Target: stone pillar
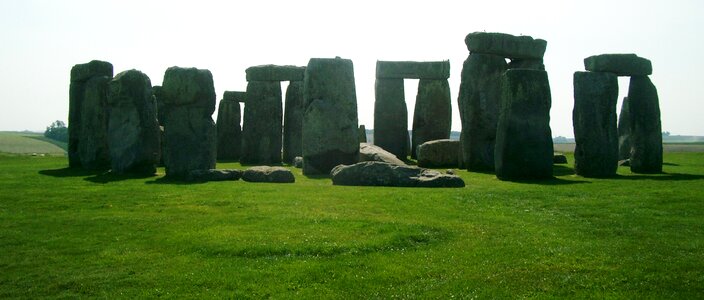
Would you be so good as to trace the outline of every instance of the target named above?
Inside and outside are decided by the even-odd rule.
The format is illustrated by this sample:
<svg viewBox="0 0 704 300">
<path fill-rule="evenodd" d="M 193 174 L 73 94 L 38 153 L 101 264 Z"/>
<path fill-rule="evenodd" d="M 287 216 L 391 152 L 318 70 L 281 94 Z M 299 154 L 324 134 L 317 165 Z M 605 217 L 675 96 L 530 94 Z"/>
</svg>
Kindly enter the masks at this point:
<svg viewBox="0 0 704 300">
<path fill-rule="evenodd" d="M 281 163 L 282 135 L 282 125 L 283 111 L 280 81 L 249 81 L 247 87 L 247 102 L 244 109 L 242 148 L 242 152 L 240 160 L 242 164 L 246 164 L 273 165 Z"/>
<path fill-rule="evenodd" d="M 494 151 L 496 139 L 496 130 L 500 101 L 500 86 L 501 76 L 507 68 L 507 63 L 502 56 L 487 54 L 470 54 L 463 66 L 458 101 L 462 123 L 460 165 L 471 171 L 494 171 Z"/>
<path fill-rule="evenodd" d="M 113 74 L 113 66 L 108 62 L 94 60 L 85 64 L 77 64 L 71 69 L 69 99 L 68 136 L 68 153 L 69 167 L 82 167 L 88 169 L 105 169 L 109 167 L 110 162 L 107 138 L 107 117 L 106 113 L 107 101 L 107 85 Z"/>
<path fill-rule="evenodd" d="M 632 76 L 630 82 L 628 96 L 630 116 L 632 124 L 632 145 L 630 155 L 630 167 L 632 172 L 637 173 L 662 173 L 663 156 L 661 124 L 659 102 L 657 90 L 651 81 L 648 76 Z"/>
<path fill-rule="evenodd" d="M 411 157 L 416 158 L 417 147 L 422 144 L 428 141 L 443 139 L 449 139 L 451 130 L 451 118 L 452 112 L 450 90 L 449 85 L 447 80 L 424 79 L 420 79 L 418 87 L 418 91 L 415 104 L 412 131 L 412 136 Z"/>
<path fill-rule="evenodd" d="M 156 173 L 156 166 L 160 158 L 160 131 L 157 119 L 157 105 L 153 93 L 150 78 L 145 74 L 136 70 L 130 70 L 119 73 L 109 82 L 109 94 L 108 98 L 109 112 L 108 137 L 110 151 L 112 171 L 119 174 L 124 173 L 134 173 L 146 175 L 152 175 Z"/>
<path fill-rule="evenodd" d="M 286 89 L 283 134 L 283 161 L 289 164 L 293 164 L 295 157 L 302 156 L 302 137 L 303 115 L 303 81 L 291 81 Z"/>
<path fill-rule="evenodd" d="M 510 69 L 503 74 L 501 85 L 501 105 L 497 129 L 495 155 L 495 169 L 497 177 L 501 180 L 523 180 L 552 178 L 553 158 L 553 148 L 551 130 L 549 125 L 550 117 L 551 97 L 548 77 L 545 71 L 522 69 Z"/>
<path fill-rule="evenodd" d="M 244 94 L 244 92 L 232 92 L 226 91 L 219 105 L 217 121 L 216 125 L 217 129 L 217 160 L 237 160 L 240 158 L 241 144 L 241 107 L 235 93 Z"/>
<path fill-rule="evenodd" d="M 619 160 L 625 160 L 630 158 L 631 143 L 631 139 L 632 121 L 631 123 L 629 104 L 628 97 L 624 97 L 621 108 L 618 120 L 619 149 Z"/>
<path fill-rule="evenodd" d="M 357 134 L 358 122 L 356 92 L 352 60 L 337 58 L 333 59 L 311 58 L 305 71 L 304 90 L 303 142 L 302 149 L 304 162 L 303 171 L 304 175 L 329 174 L 332 168 L 340 164 L 353 164 L 358 161 L 360 145 Z"/>
<path fill-rule="evenodd" d="M 166 70 L 161 91 L 164 104 L 164 162 L 167 177 L 176 178 L 184 178 L 193 170 L 215 169 L 217 151 L 216 146 L 216 128 L 212 118 L 215 107 L 215 94 L 212 74 L 209 70 L 190 68 L 171 67 Z"/>
<path fill-rule="evenodd" d="M 606 177 L 615 176 L 618 165 L 618 143 L 616 105 L 618 97 L 618 80 L 616 75 L 612 73 L 592 72 L 575 72 L 573 77 L 574 93 L 573 125 L 576 145 L 575 152 L 575 170 L 577 174 L 586 177 Z"/>
<path fill-rule="evenodd" d="M 359 125 L 358 130 L 358 135 L 360 144 L 361 143 L 367 143 L 367 138 L 365 125 Z"/>
<path fill-rule="evenodd" d="M 408 126 L 408 115 L 404 92 L 404 79 L 385 79 L 377 78 L 375 84 L 374 128 L 374 144 L 391 153 L 401 160 L 406 160 L 410 152 L 408 148 L 409 141 Z"/>
</svg>

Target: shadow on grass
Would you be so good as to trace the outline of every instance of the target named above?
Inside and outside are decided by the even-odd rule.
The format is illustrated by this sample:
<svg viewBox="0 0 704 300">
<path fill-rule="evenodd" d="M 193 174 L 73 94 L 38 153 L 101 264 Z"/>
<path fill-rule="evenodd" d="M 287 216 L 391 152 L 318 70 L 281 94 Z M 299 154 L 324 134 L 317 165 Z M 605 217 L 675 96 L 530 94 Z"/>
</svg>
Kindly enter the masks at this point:
<svg viewBox="0 0 704 300">
<path fill-rule="evenodd" d="M 330 180 L 331 178 L 332 177 L 328 174 L 322 174 L 318 175 L 302 175 L 308 179 L 315 180 Z"/>
<path fill-rule="evenodd" d="M 60 148 L 65 151 L 68 151 L 68 146 L 67 142 L 58 141 L 53 139 L 47 138 L 43 136 L 34 136 L 27 135 L 23 136 L 25 137 L 45 142 L 52 144 Z"/>
<path fill-rule="evenodd" d="M 66 168 L 46 170 L 40 170 L 38 173 L 42 175 L 62 178 L 65 177 L 77 177 L 94 176 L 105 172 L 105 170 L 87 170 L 80 168 L 74 168 L 66 167 Z"/>
<path fill-rule="evenodd" d="M 569 167 L 562 165 L 553 165 L 553 175 L 556 176 L 565 176 L 577 174 L 576 173 L 574 169 L 574 168 Z"/>
<path fill-rule="evenodd" d="M 84 180 L 95 183 L 106 184 L 106 183 L 115 182 L 133 179 L 143 179 L 153 177 L 157 175 L 152 174 L 148 175 L 142 174 L 117 174 L 109 171 L 105 172 L 90 177 L 84 178 Z"/>
<path fill-rule="evenodd" d="M 559 178 L 554 177 L 549 179 L 526 180 L 504 180 L 511 182 L 524 184 L 541 185 L 551 186 L 556 185 L 564 185 L 581 184 L 592 183 L 589 181 L 585 181 L 581 180 L 579 181 L 567 180 Z"/>
<path fill-rule="evenodd" d="M 159 177 L 152 181 L 148 181 L 144 183 L 149 185 L 154 184 L 175 185 L 190 185 L 203 184 L 208 182 L 206 181 L 188 181 L 181 179 L 172 178 L 164 177 Z"/>
<path fill-rule="evenodd" d="M 612 179 L 625 180 L 643 180 L 666 181 L 678 181 L 697 180 L 704 179 L 704 175 L 685 174 L 679 173 L 661 173 L 657 174 L 644 174 L 622 175 L 617 175 Z"/>
<path fill-rule="evenodd" d="M 671 163 L 663 162 L 662 165 L 671 166 L 680 166 L 680 165 L 675 163 Z"/>
</svg>

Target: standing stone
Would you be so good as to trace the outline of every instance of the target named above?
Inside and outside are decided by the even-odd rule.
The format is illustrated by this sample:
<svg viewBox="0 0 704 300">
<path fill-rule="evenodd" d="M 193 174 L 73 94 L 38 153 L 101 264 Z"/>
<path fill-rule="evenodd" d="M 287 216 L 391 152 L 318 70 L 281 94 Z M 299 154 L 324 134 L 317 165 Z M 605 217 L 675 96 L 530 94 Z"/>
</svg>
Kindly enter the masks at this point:
<svg viewBox="0 0 704 300">
<path fill-rule="evenodd" d="M 374 128 L 374 144 L 393 154 L 398 158 L 402 160 L 406 160 L 409 153 L 408 115 L 404 92 L 404 83 L 403 79 L 381 79 L 377 78 L 375 84 Z"/>
<path fill-rule="evenodd" d="M 412 158 L 416 158 L 417 147 L 425 142 L 440 139 L 449 139 L 451 130 L 451 118 L 452 112 L 450 90 L 448 80 L 420 79 L 419 83 L 414 112 L 414 116 L 412 130 L 412 139 L 411 154 Z"/>
<path fill-rule="evenodd" d="M 280 164 L 282 160 L 282 123 L 283 113 L 281 89 L 280 81 L 249 81 L 247 87 L 247 102 L 245 106 L 244 111 L 241 163 L 250 165 L 257 164 L 265 165 Z"/>
<path fill-rule="evenodd" d="M 417 161 L 419 167 L 427 168 L 456 167 L 458 166 L 458 154 L 460 142 L 456 140 L 443 139 L 439 140 L 429 141 L 422 144 L 418 147 L 418 157 Z"/>
<path fill-rule="evenodd" d="M 497 177 L 501 180 L 512 180 L 543 179 L 552 178 L 553 156 L 553 145 L 549 123 L 550 119 L 551 96 L 548 78 L 546 71 L 522 69 L 510 69 L 503 74 L 501 84 L 501 104 L 496 138 L 495 159 L 495 169 Z"/>
<path fill-rule="evenodd" d="M 152 89 L 153 95 L 155 99 L 157 107 L 157 121 L 159 122 L 160 126 L 163 126 L 163 118 L 164 120 L 163 112 L 164 108 L 163 107 L 163 101 L 161 98 L 161 86 L 153 86 Z"/>
<path fill-rule="evenodd" d="M 501 56 L 486 54 L 471 54 L 464 63 L 462 72 L 458 103 L 462 125 L 460 153 L 460 165 L 471 171 L 494 171 L 494 152 L 496 140 L 496 131 L 500 102 L 500 89 L 501 75 L 508 69 L 505 59 Z"/>
<path fill-rule="evenodd" d="M 628 97 L 624 97 L 621 108 L 620 114 L 618 119 L 619 151 L 619 160 L 625 160 L 630 158 L 630 153 L 632 144 L 631 141 L 632 122 L 630 117 L 630 113 Z"/>
<path fill-rule="evenodd" d="M 156 171 L 156 165 L 159 161 L 160 155 L 160 131 L 157 119 L 157 105 L 153 93 L 150 78 L 145 74 L 136 70 L 130 70 L 119 73 L 109 82 L 109 93 L 108 97 L 109 113 L 108 138 L 110 151 L 112 171 L 119 174 L 124 173 L 135 173 L 147 175 L 153 175 Z"/>
<path fill-rule="evenodd" d="M 303 151 L 304 164 L 303 171 L 304 175 L 329 174 L 331 169 L 340 164 L 352 164 L 357 162 L 359 153 L 359 145 L 357 133 L 358 122 L 356 92 L 352 60 L 337 58 L 333 59 L 311 58 L 305 71 L 304 84 L 304 102 L 305 108 L 303 122 Z"/>
<path fill-rule="evenodd" d="M 166 176 L 174 178 L 186 178 L 192 170 L 199 170 L 214 169 L 216 161 L 216 128 L 211 116 L 215 108 L 215 93 L 212 74 L 209 70 L 192 68 L 169 67 L 165 73 L 162 88 L 162 95 L 164 103 L 164 159 Z"/>
<path fill-rule="evenodd" d="M 658 95 L 656 88 L 651 81 L 648 76 L 631 76 L 628 96 L 629 108 L 632 125 L 632 144 L 630 156 L 630 167 L 632 172 L 637 173 L 662 173 L 663 154 L 660 112 Z"/>
<path fill-rule="evenodd" d="M 575 170 L 577 174 L 586 177 L 606 177 L 615 176 L 618 165 L 618 143 L 616 107 L 618 96 L 618 80 L 616 75 L 612 73 L 588 72 L 575 72 L 573 80 L 574 88 L 574 98 L 573 121 L 576 147 L 574 152 L 575 164 Z"/>
<path fill-rule="evenodd" d="M 291 165 L 294 161 L 295 157 L 302 155 L 302 137 L 303 115 L 303 81 L 291 81 L 286 89 L 283 134 L 283 161 Z"/>
<path fill-rule="evenodd" d="M 367 143 L 367 137 L 365 125 L 359 125 L 358 130 L 358 135 L 360 144 L 361 143 Z"/>
<path fill-rule="evenodd" d="M 69 167 L 82 167 L 88 169 L 101 169 L 108 168 L 110 164 L 107 137 L 107 117 L 106 113 L 107 99 L 107 83 L 113 76 L 113 66 L 107 62 L 94 60 L 85 64 L 77 64 L 71 69 L 69 99 L 68 136 L 68 153 Z"/>
<path fill-rule="evenodd" d="M 240 104 L 236 99 L 223 97 L 219 104 L 217 121 L 216 125 L 217 131 L 217 160 L 237 160 L 240 158 L 241 144 L 241 111 Z"/>
</svg>

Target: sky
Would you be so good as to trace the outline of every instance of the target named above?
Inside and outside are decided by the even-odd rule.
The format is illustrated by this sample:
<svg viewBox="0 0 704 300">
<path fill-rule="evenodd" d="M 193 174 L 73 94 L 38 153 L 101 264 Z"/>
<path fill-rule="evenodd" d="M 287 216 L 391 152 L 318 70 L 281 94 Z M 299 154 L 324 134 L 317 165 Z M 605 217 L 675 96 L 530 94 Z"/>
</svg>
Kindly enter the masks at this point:
<svg viewBox="0 0 704 300">
<path fill-rule="evenodd" d="M 377 60 L 408 61 L 451 61 L 450 85 L 453 109 L 452 130 L 461 131 L 457 102 L 462 64 L 469 54 L 464 42 L 465 35 L 474 31 L 501 32 L 543 39 L 548 42 L 544 59 L 550 82 L 552 98 L 551 125 L 553 136 L 572 137 L 573 72 L 584 70 L 583 59 L 592 55 L 607 53 L 635 53 L 652 61 L 654 71 L 651 79 L 658 89 L 663 130 L 682 135 L 704 135 L 704 98 L 704 83 L 700 72 L 704 69 L 704 0 L 634 0 L 548 1 L 544 0 L 468 1 L 446 0 L 366 1 L 198 1 L 0 0 L 0 131 L 42 131 L 54 120 L 67 120 L 70 69 L 74 65 L 96 59 L 112 62 L 116 73 L 136 68 L 149 76 L 153 85 L 160 85 L 166 68 L 176 66 L 209 69 L 213 75 L 218 101 L 226 90 L 242 91 L 246 90 L 245 69 L 251 66 L 268 64 L 305 66 L 310 58 L 346 57 L 354 62 L 359 123 L 373 129 L 375 64 Z M 405 80 L 405 91 L 411 123 L 418 80 Z M 628 93 L 628 78 L 620 78 L 620 100 Z"/>
</svg>

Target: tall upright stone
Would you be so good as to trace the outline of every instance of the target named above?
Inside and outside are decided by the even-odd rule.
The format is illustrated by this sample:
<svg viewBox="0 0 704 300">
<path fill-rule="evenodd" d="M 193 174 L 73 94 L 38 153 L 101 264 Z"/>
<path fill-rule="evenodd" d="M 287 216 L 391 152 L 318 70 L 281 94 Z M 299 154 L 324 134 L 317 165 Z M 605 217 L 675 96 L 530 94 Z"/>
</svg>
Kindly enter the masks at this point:
<svg viewBox="0 0 704 300">
<path fill-rule="evenodd" d="M 216 126 L 217 130 L 217 160 L 237 160 L 240 158 L 241 144 L 241 109 L 240 104 L 237 98 L 230 96 L 234 92 L 225 92 L 222 100 L 220 101 L 218 109 L 218 114 Z"/>
<path fill-rule="evenodd" d="M 631 171 L 635 173 L 661 173 L 663 160 L 662 138 L 660 112 L 657 90 L 648 76 L 632 76 L 630 82 L 628 96 L 628 104 L 632 126 L 632 142 L 630 162 Z"/>
<path fill-rule="evenodd" d="M 630 111 L 628 97 L 624 97 L 621 108 L 618 120 L 619 149 L 619 160 L 625 160 L 630 158 L 630 153 L 632 144 L 631 141 L 631 133 L 633 125 L 630 116 Z"/>
<path fill-rule="evenodd" d="M 157 119 L 157 105 L 153 93 L 150 79 L 147 75 L 137 70 L 128 70 L 118 74 L 110 81 L 108 98 L 109 112 L 108 137 L 110 151 L 112 171 L 116 173 L 134 173 L 148 175 L 156 174 L 156 165 L 159 161 L 161 149 L 160 142 L 160 131 Z"/>
<path fill-rule="evenodd" d="M 496 131 L 500 102 L 500 87 L 501 77 L 508 67 L 505 59 L 501 56 L 489 54 L 470 54 L 463 66 L 458 101 L 459 110 L 462 121 L 460 165 L 471 171 L 494 171 L 494 152 L 496 140 Z"/>
<path fill-rule="evenodd" d="M 452 112 L 450 90 L 448 81 L 444 79 L 440 80 L 432 79 L 420 79 L 418 89 L 414 111 L 414 116 L 412 130 L 411 158 L 416 158 L 417 147 L 422 144 L 428 141 L 443 139 L 449 139 L 451 130 L 451 118 Z"/>
<path fill-rule="evenodd" d="M 366 129 L 365 125 L 361 124 L 363 125 L 359 125 L 358 130 L 359 143 L 367 143 L 367 136 Z"/>
<path fill-rule="evenodd" d="M 387 79 L 377 78 L 375 84 L 374 126 L 374 144 L 393 154 L 398 158 L 403 160 L 407 159 L 410 152 L 409 145 L 408 122 L 408 115 L 404 92 L 404 83 L 403 79 Z"/>
<path fill-rule="evenodd" d="M 171 67 L 166 70 L 161 91 L 164 104 L 164 162 L 167 177 L 176 178 L 186 178 L 191 170 L 215 169 L 216 157 L 216 128 L 211 116 L 215 109 L 215 93 L 212 74 L 209 70 L 192 68 Z"/>
<path fill-rule="evenodd" d="M 502 180 L 524 180 L 552 178 L 553 156 L 553 148 L 551 130 L 549 125 L 550 117 L 551 97 L 548 77 L 546 71 L 523 69 L 510 69 L 503 74 L 501 84 L 501 104 L 497 130 L 495 154 L 495 169 L 497 177 Z"/>
<path fill-rule="evenodd" d="M 282 125 L 283 113 L 281 87 L 280 82 L 276 81 L 249 81 L 247 87 L 247 102 L 244 109 L 242 151 L 240 161 L 244 164 L 248 164 L 271 165 L 280 164 L 282 160 Z"/>
<path fill-rule="evenodd" d="M 110 162 L 107 138 L 107 85 L 113 74 L 113 66 L 108 62 L 94 60 L 88 63 L 74 65 L 71 70 L 69 100 L 68 135 L 68 153 L 69 167 L 82 167 L 88 169 L 104 169 L 109 167 Z"/>
<path fill-rule="evenodd" d="M 291 81 L 286 89 L 283 134 L 283 161 L 289 164 L 293 164 L 295 157 L 302 156 L 302 138 L 303 116 L 303 81 Z"/>
<path fill-rule="evenodd" d="M 577 174 L 586 177 L 609 177 L 615 175 L 618 165 L 618 143 L 616 105 L 618 97 L 618 80 L 616 75 L 612 73 L 590 72 L 575 72 L 573 77 L 574 93 L 573 125 L 576 145 L 575 152 L 575 170 Z"/>
<path fill-rule="evenodd" d="M 304 75 L 304 97 L 303 140 L 302 150 L 304 161 L 303 171 L 304 175 L 329 174 L 332 168 L 340 164 L 352 164 L 357 162 L 359 155 L 359 145 L 357 133 L 358 121 L 356 93 L 353 64 L 351 60 L 338 58 L 331 59 L 315 58 L 310 59 Z"/>
</svg>

